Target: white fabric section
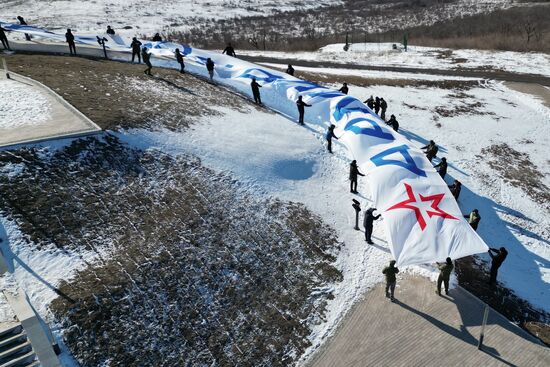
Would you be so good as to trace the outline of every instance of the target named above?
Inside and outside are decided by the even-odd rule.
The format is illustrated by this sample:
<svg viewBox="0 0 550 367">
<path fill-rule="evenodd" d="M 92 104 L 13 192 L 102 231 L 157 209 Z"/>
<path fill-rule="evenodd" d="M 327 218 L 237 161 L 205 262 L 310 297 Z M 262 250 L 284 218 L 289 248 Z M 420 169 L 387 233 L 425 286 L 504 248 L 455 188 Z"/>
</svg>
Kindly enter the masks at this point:
<svg viewBox="0 0 550 367">
<path fill-rule="evenodd" d="M 203 76 L 207 75 L 205 64 L 207 57 L 215 61 L 215 81 L 247 94 L 251 93 L 249 83 L 253 77 L 262 85 L 262 99 L 265 105 L 282 114 L 297 119 L 296 99 L 301 95 L 305 102 L 313 106 L 306 108 L 306 122 L 327 126 L 332 123 L 336 125 L 335 133 L 348 149 L 370 181 L 371 194 L 378 212 L 383 214 L 392 253 L 399 266 L 444 261 L 447 256 L 453 259 L 487 251 L 488 247 L 464 219 L 457 204 L 445 183 L 422 152 L 416 148 L 405 138 L 392 130 L 373 112 L 359 100 L 336 91 L 291 76 L 286 74 L 218 53 L 196 49 L 176 43 L 141 41 L 154 57 L 152 61 L 155 65 L 177 68 L 174 55 L 175 48 L 179 48 L 185 56 L 185 62 L 191 65 L 187 70 Z M 30 33 L 37 36 L 64 41 L 64 36 L 36 28 L 3 23 L 4 28 L 12 31 Z M 98 45 L 94 36 L 81 37 L 75 33 L 75 42 Z M 130 52 L 130 47 L 121 45 L 121 39 L 109 44 L 112 50 Z"/>
</svg>

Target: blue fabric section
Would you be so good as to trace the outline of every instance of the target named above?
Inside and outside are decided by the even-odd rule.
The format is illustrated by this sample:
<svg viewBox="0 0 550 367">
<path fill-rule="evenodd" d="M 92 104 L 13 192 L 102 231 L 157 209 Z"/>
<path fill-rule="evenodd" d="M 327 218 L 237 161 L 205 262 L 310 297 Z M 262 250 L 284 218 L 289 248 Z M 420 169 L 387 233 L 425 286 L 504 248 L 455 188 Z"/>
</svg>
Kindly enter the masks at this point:
<svg viewBox="0 0 550 367">
<path fill-rule="evenodd" d="M 395 165 L 406 169 L 413 173 L 426 178 L 426 172 L 418 167 L 414 161 L 414 160 L 408 151 L 409 147 L 406 145 L 402 145 L 396 147 L 390 148 L 372 157 L 371 156 L 371 161 L 378 167 L 386 165 Z M 383 158 L 395 153 L 401 154 L 405 161 L 398 160 L 394 159 L 385 159 Z"/>
</svg>

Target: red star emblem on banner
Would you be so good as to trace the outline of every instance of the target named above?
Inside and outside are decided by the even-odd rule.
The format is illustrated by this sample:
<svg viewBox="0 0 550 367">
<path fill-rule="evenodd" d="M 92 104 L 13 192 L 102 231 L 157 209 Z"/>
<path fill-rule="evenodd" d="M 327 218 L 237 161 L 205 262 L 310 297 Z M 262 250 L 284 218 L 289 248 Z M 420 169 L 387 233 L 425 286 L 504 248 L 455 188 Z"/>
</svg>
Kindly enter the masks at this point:
<svg viewBox="0 0 550 367">
<path fill-rule="evenodd" d="M 426 222 L 422 213 L 421 209 L 417 206 L 411 204 L 419 202 L 416 198 L 412 188 L 409 184 L 404 183 L 408 197 L 407 199 L 390 207 L 386 211 L 397 209 L 406 209 L 413 210 L 422 231 L 426 228 Z M 428 196 L 423 196 L 422 194 L 418 194 L 421 202 L 427 202 L 431 201 L 431 208 L 434 210 L 425 210 L 429 218 L 436 216 L 442 217 L 446 219 L 459 220 L 451 215 L 445 212 L 438 207 L 445 194 L 441 193 Z"/>
</svg>

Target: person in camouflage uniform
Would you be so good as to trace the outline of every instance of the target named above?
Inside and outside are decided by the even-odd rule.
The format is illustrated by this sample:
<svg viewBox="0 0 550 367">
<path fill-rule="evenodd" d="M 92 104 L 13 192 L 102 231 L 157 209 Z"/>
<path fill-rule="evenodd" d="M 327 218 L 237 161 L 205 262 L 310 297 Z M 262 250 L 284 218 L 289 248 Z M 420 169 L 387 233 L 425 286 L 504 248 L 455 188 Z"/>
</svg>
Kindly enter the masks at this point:
<svg viewBox="0 0 550 367">
<path fill-rule="evenodd" d="M 394 299 L 394 293 L 396 285 L 396 275 L 399 271 L 399 270 L 395 265 L 396 261 L 395 260 L 391 260 L 389 264 L 389 266 L 385 267 L 382 272 L 385 275 L 386 279 L 386 286 L 385 290 L 386 298 L 390 298 L 390 299 L 393 303 Z"/>
<path fill-rule="evenodd" d="M 449 285 L 450 274 L 451 274 L 454 268 L 453 262 L 452 261 L 450 257 L 446 257 L 446 262 L 442 264 L 440 263 L 436 263 L 440 271 L 440 273 L 437 282 L 437 292 L 440 297 L 441 295 L 441 286 L 443 282 L 444 284 L 445 290 L 445 294 L 448 295 Z"/>
</svg>

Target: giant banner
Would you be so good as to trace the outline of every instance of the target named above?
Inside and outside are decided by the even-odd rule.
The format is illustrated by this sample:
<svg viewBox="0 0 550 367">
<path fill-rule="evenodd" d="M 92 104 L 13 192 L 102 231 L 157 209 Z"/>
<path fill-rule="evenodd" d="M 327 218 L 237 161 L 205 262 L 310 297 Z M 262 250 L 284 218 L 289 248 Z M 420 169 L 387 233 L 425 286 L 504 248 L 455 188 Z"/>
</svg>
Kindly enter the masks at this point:
<svg viewBox="0 0 550 367">
<path fill-rule="evenodd" d="M 306 112 L 306 122 L 327 127 L 333 123 L 336 127 L 335 132 L 368 177 L 371 196 L 375 206 L 382 214 L 391 252 L 399 266 L 444 261 L 447 256 L 453 259 L 487 251 L 488 247 L 464 219 L 456 202 L 445 183 L 422 152 L 408 140 L 388 127 L 377 115 L 358 99 L 308 81 L 296 78 L 281 72 L 214 52 L 196 49 L 186 45 L 164 42 L 153 42 L 142 40 L 143 45 L 153 56 L 152 61 L 155 66 L 178 68 L 173 52 L 177 47 L 185 56 L 188 72 L 206 76 L 206 59 L 211 58 L 215 64 L 214 80 L 246 94 L 250 93 L 250 82 L 253 77 L 262 85 L 262 100 L 267 107 L 292 118 L 297 118 L 296 99 L 301 95 L 305 102 L 312 105 Z M 9 31 L 26 33 L 49 40 L 63 41 L 65 36 L 38 28 L 2 23 L 2 27 Z M 127 41 L 100 34 L 112 40 L 105 44 L 115 58 L 127 60 L 131 51 Z M 75 41 L 81 44 L 97 46 L 96 35 L 75 35 Z"/>
</svg>

